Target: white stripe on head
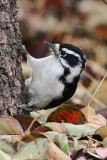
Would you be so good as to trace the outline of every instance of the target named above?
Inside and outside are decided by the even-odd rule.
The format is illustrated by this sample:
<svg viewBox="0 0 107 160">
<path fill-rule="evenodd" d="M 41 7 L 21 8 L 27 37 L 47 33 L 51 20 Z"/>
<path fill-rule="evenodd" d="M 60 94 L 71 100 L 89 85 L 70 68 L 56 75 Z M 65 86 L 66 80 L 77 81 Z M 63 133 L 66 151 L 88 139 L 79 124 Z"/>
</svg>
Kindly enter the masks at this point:
<svg viewBox="0 0 107 160">
<path fill-rule="evenodd" d="M 81 60 L 80 56 L 78 56 L 80 55 L 75 52 L 65 48 L 61 49 L 66 52 L 68 54 L 74 55 L 75 56 L 79 58 L 79 60 Z"/>
</svg>

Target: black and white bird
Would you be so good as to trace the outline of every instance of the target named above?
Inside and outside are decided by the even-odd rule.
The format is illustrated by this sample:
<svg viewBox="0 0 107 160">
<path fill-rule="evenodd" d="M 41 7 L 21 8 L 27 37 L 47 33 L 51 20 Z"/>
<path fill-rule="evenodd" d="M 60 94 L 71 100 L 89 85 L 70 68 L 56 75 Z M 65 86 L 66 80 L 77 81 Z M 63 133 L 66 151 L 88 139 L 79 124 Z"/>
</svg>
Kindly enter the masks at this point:
<svg viewBox="0 0 107 160">
<path fill-rule="evenodd" d="M 85 67 L 86 59 L 84 54 L 82 50 L 79 48 L 73 45 L 69 44 L 54 44 L 45 41 L 45 45 L 46 43 L 51 49 L 52 55 L 49 56 L 44 58 L 36 59 L 31 56 L 32 55 L 27 54 L 27 62 L 30 67 L 31 67 L 32 71 L 31 77 L 30 78 L 26 80 L 25 84 L 28 90 L 28 96 L 29 94 L 28 103 L 29 108 L 33 106 L 33 108 L 38 109 L 47 109 L 55 107 L 66 101 L 73 96 L 74 92 L 75 93 L 80 76 L 81 73 Z"/>
</svg>

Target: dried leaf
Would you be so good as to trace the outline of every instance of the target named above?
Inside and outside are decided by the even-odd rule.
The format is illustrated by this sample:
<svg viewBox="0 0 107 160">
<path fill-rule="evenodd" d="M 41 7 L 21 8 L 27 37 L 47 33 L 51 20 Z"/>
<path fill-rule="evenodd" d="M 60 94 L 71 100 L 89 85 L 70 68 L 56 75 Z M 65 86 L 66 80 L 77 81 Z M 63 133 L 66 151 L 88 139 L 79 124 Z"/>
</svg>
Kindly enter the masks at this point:
<svg viewBox="0 0 107 160">
<path fill-rule="evenodd" d="M 15 153 L 15 150 L 12 148 L 14 147 L 12 147 L 4 141 L 0 140 L 0 150 L 1 150 L 7 153 L 13 153 L 11 154 Z"/>
<path fill-rule="evenodd" d="M 13 128 L 14 128 L 19 132 L 23 133 L 23 130 L 21 126 L 17 120 L 15 118 L 7 116 L 2 116 L 4 117 L 0 117 L 0 134 L 16 134 L 12 128 L 11 126 L 13 126 Z"/>
<path fill-rule="evenodd" d="M 84 108 L 80 110 L 84 113 L 84 114 L 88 122 L 88 125 L 95 126 L 93 127 L 98 128 L 102 126 L 106 125 L 106 120 L 102 115 L 98 114 L 95 113 L 95 112 L 91 107 L 87 106 Z"/>
<path fill-rule="evenodd" d="M 41 126 L 36 128 L 35 128 L 33 132 L 39 133 L 41 132 L 45 133 L 44 132 L 52 131 L 51 128 L 50 128 L 46 126 Z"/>
<path fill-rule="evenodd" d="M 27 135 L 23 137 L 22 141 L 30 142 L 36 139 L 37 138 L 46 138 L 44 136 L 40 134 L 35 132 L 32 132 Z"/>
<path fill-rule="evenodd" d="M 4 140 L 9 143 L 12 142 L 14 143 L 15 142 L 21 139 L 20 135 L 0 135 L 0 140 Z"/>
<path fill-rule="evenodd" d="M 68 156 L 62 151 L 53 143 L 50 142 L 47 147 L 46 152 L 46 153 L 48 160 L 63 160 L 61 159 L 66 160 L 71 160 L 69 156 Z"/>
<path fill-rule="evenodd" d="M 62 124 L 66 129 L 68 131 L 69 135 L 76 137 L 79 139 L 79 138 L 84 137 L 95 132 L 96 129 L 93 127 L 85 124 L 81 125 L 75 125 L 66 123 L 62 123 Z"/>
<path fill-rule="evenodd" d="M 64 131 L 66 131 L 66 129 L 62 124 L 55 122 L 48 122 L 43 126 L 46 126 L 50 128 L 54 131 L 61 133 Z"/>
<path fill-rule="evenodd" d="M 40 122 L 44 123 L 43 122 L 45 123 L 49 115 L 55 110 L 57 110 L 55 109 L 59 107 L 54 107 L 56 108 L 53 108 L 45 110 L 44 109 L 36 111 L 31 112 L 30 115 L 38 120 L 38 122 L 42 123 Z"/>
<path fill-rule="evenodd" d="M 0 151 L 0 160 L 11 160 L 12 158 L 7 154 L 1 150 Z"/>
<path fill-rule="evenodd" d="M 65 104 L 63 105 L 50 114 L 47 120 L 47 122 L 56 122 L 60 123 L 64 122 L 67 123 L 80 124 L 84 123 L 86 120 L 84 115 L 80 110 L 73 106 L 68 104 Z"/>
<path fill-rule="evenodd" d="M 64 134 L 58 134 L 58 137 L 57 135 L 56 140 L 59 145 L 59 146 L 63 152 L 67 154 L 68 155 L 69 155 L 68 144 L 68 139 L 66 135 Z M 62 142 L 62 140 L 63 140 L 63 141 Z"/>
<path fill-rule="evenodd" d="M 106 137 L 107 137 L 107 125 L 104 126 L 99 128 L 98 128 L 95 133 L 96 134 L 100 135 L 103 139 Z"/>
<path fill-rule="evenodd" d="M 107 147 L 103 147 L 105 148 L 97 148 L 96 151 L 99 156 L 104 159 L 105 158 L 107 158 Z"/>
<path fill-rule="evenodd" d="M 34 119 L 33 117 L 26 115 L 14 115 L 14 118 L 18 120 L 17 121 L 21 124 L 21 128 L 22 127 L 24 131 L 26 131 Z M 40 123 L 37 121 L 35 121 L 32 126 L 30 130 L 33 131 L 35 128 L 40 126 Z"/>
<path fill-rule="evenodd" d="M 69 155 L 68 144 L 68 139 L 66 135 L 64 134 L 58 134 L 60 133 L 49 131 L 51 132 L 46 132 L 46 136 L 47 134 L 49 138 L 56 144 L 60 147 L 62 151 L 68 155 Z M 63 141 L 62 142 L 62 140 L 63 140 Z"/>
<path fill-rule="evenodd" d="M 46 152 L 47 146 L 49 142 L 46 138 L 42 138 L 42 139 L 40 138 L 35 141 L 33 141 L 29 143 L 18 151 L 14 157 L 13 160 L 20 160 L 29 159 L 29 158 L 32 154 L 32 159 L 38 159 L 43 160 L 43 159 L 45 160 L 46 158 Z"/>
<path fill-rule="evenodd" d="M 56 137 L 57 137 L 59 133 L 54 131 L 50 131 L 45 133 L 52 141 L 52 142 L 56 143 Z M 50 142 L 51 142 L 51 141 L 50 140 Z M 58 142 L 58 141 L 57 140 L 57 142 Z"/>
<path fill-rule="evenodd" d="M 89 140 L 78 140 L 78 149 L 82 149 L 87 147 L 88 141 Z M 75 147 L 74 149 L 75 143 L 74 141 L 70 141 L 69 146 L 69 150 L 71 153 L 69 154 L 73 154 L 73 153 L 76 149 Z"/>
<path fill-rule="evenodd" d="M 107 137 L 105 137 L 103 141 L 103 145 L 106 146 L 107 146 Z"/>
</svg>

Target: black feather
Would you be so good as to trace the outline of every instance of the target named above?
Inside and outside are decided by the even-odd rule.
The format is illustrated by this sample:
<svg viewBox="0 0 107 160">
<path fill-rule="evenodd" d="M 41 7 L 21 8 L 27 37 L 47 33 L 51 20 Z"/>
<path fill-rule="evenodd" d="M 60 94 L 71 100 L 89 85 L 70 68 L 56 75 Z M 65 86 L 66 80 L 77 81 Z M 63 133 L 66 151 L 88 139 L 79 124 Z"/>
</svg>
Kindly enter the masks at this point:
<svg viewBox="0 0 107 160">
<path fill-rule="evenodd" d="M 67 77 L 70 73 L 70 70 L 67 68 L 65 68 L 64 73 L 59 79 L 59 81 L 61 81 L 64 85 L 64 89 L 61 97 L 58 98 L 51 101 L 51 102 L 47 107 L 46 105 L 45 109 L 49 109 L 57 106 L 66 101 L 70 98 L 72 97 L 76 90 L 78 81 L 79 81 L 80 76 L 75 77 L 72 82 L 73 83 L 67 83 L 66 80 L 66 75 Z"/>
</svg>

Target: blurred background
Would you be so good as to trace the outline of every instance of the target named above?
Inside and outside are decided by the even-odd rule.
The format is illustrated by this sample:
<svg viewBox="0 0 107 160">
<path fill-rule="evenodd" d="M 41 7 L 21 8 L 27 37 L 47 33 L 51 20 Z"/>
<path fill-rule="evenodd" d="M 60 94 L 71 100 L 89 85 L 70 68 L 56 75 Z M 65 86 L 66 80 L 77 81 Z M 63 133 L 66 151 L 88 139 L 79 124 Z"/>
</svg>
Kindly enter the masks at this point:
<svg viewBox="0 0 107 160">
<path fill-rule="evenodd" d="M 78 86 L 78 88 L 75 94 L 67 103 L 71 103 L 87 105 L 89 101 L 105 74 L 105 70 L 107 69 L 107 7 L 106 0 L 90 0 L 22 0 L 18 0 L 20 30 L 22 34 L 22 41 L 31 55 L 36 58 L 40 58 L 49 55 L 49 51 L 48 47 L 44 43 L 44 41 L 48 41 L 54 43 L 70 43 L 82 48 L 87 58 L 87 63 L 85 71 L 81 74 L 81 80 Z M 90 105 L 97 111 L 101 110 L 105 112 L 107 105 L 107 78 L 103 83 L 97 93 Z M 23 57 L 23 62 L 22 67 L 26 78 L 30 77 L 30 70 L 26 63 L 25 57 Z"/>
</svg>

